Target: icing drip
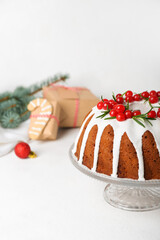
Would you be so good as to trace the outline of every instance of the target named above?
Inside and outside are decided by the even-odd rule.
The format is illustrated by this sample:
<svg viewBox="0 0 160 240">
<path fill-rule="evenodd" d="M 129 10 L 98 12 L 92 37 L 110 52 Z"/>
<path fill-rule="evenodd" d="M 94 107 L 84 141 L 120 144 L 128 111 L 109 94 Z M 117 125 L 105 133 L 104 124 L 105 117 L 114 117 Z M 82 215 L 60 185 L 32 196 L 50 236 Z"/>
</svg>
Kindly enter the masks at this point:
<svg viewBox="0 0 160 240">
<path fill-rule="evenodd" d="M 114 131 L 114 135 L 113 148 L 113 156 L 112 171 L 112 175 L 110 176 L 114 177 L 117 177 L 117 172 L 119 160 L 119 154 L 120 148 L 121 138 L 124 132 L 120 129 L 120 131 L 116 132 Z M 113 127 L 113 131 L 114 130 L 116 129 L 112 126 L 114 125 L 110 125 Z"/>
<path fill-rule="evenodd" d="M 146 128 L 144 128 L 138 124 L 132 119 L 127 120 L 119 123 L 116 119 L 106 120 L 98 118 L 96 117 L 100 115 L 100 111 L 95 107 L 94 107 L 83 123 L 81 127 L 80 131 L 77 137 L 73 150 L 73 155 L 76 151 L 78 141 L 81 134 L 84 126 L 89 117 L 94 114 L 87 127 L 84 134 L 81 147 L 80 153 L 79 164 L 82 164 L 85 148 L 89 133 L 93 126 L 97 124 L 98 130 L 95 143 L 94 154 L 94 160 L 93 167 L 91 171 L 95 172 L 97 168 L 100 141 L 104 130 L 107 125 L 111 125 L 114 131 L 113 153 L 112 174 L 113 177 L 117 177 L 117 173 L 119 160 L 119 155 L 121 139 L 125 132 L 132 143 L 136 151 L 138 159 L 139 169 L 138 173 L 139 179 L 137 180 L 144 180 L 144 168 L 142 148 L 142 136 L 147 130 L 151 132 L 154 137 L 159 153 L 160 153 L 160 135 L 159 131 L 160 127 L 160 119 L 156 119 L 155 121 L 152 121 L 153 126 L 151 126 L 146 121 L 145 124 Z M 149 104 L 142 101 L 140 102 L 131 104 L 131 109 L 141 109 L 142 114 L 143 113 L 147 112 L 150 108 Z"/>
</svg>

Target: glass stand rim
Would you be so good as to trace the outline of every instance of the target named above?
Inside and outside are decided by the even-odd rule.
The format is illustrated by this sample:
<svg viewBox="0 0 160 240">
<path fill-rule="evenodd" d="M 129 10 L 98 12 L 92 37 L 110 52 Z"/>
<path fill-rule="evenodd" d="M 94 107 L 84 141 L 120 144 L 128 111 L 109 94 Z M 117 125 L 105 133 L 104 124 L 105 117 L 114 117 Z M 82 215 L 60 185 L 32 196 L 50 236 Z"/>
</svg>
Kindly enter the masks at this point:
<svg viewBox="0 0 160 240">
<path fill-rule="evenodd" d="M 99 173 L 95 172 L 93 172 L 85 166 L 79 163 L 77 160 L 76 156 L 74 156 L 72 152 L 74 144 L 72 144 L 69 150 L 69 154 L 71 161 L 75 167 L 83 173 L 89 176 L 104 182 L 109 183 L 120 185 L 122 184 L 127 185 L 129 185 L 135 187 L 160 187 L 160 180 L 148 180 L 142 181 L 129 179 L 123 178 L 114 178 L 114 177 Z"/>
<path fill-rule="evenodd" d="M 100 180 L 106 183 L 107 183 L 107 185 L 104 190 L 104 198 L 106 202 L 115 207 L 125 210 L 140 212 L 143 211 L 149 211 L 160 208 L 160 180 L 147 180 L 143 181 L 127 179 L 116 178 L 95 172 L 93 172 L 85 166 L 81 164 L 77 161 L 77 159 L 72 152 L 73 148 L 73 143 L 69 150 L 69 154 L 72 164 L 79 170 L 83 173 L 98 180 Z"/>
</svg>

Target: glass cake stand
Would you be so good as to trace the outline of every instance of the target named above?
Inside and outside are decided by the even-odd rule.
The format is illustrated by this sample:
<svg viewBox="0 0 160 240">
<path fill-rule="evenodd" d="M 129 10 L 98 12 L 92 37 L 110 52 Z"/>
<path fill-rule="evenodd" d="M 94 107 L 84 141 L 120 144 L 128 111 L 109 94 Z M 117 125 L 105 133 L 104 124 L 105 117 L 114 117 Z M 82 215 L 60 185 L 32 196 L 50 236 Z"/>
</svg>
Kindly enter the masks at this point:
<svg viewBox="0 0 160 240">
<path fill-rule="evenodd" d="M 104 190 L 104 198 L 106 202 L 113 206 L 124 210 L 135 211 L 146 211 L 153 210 L 159 208 L 160 208 L 160 180 L 150 180 L 142 181 L 127 179 L 113 178 L 113 177 L 98 173 L 94 172 L 93 172 L 85 166 L 79 164 L 79 163 L 76 158 L 72 153 L 73 145 L 72 145 L 69 151 L 70 158 L 74 166 L 79 170 L 89 176 L 102 181 L 106 182 L 107 184 Z"/>
</svg>

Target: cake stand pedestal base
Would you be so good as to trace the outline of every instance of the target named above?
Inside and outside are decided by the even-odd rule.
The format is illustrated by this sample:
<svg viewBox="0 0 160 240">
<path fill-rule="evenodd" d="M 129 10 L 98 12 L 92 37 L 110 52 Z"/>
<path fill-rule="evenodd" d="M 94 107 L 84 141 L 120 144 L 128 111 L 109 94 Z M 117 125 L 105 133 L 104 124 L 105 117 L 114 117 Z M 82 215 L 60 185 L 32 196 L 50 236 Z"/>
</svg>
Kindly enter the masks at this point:
<svg viewBox="0 0 160 240">
<path fill-rule="evenodd" d="M 104 192 L 104 198 L 109 204 L 113 206 L 124 210 L 133 211 L 146 211 L 153 210 L 159 208 L 160 208 L 160 187 L 154 188 L 156 187 L 134 187 L 129 186 L 114 184 L 109 184 L 105 187 Z"/>
</svg>

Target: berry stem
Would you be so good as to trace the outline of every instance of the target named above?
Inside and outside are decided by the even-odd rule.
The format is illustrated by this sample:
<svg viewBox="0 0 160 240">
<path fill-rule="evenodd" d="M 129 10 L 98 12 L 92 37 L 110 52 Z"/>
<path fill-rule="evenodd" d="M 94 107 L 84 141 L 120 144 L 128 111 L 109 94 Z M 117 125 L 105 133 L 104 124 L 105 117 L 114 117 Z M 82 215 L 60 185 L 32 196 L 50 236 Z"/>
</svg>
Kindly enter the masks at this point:
<svg viewBox="0 0 160 240">
<path fill-rule="evenodd" d="M 114 93 L 115 92 L 112 92 L 112 96 L 114 100 L 115 101 L 116 101 L 116 97 Z"/>
</svg>

